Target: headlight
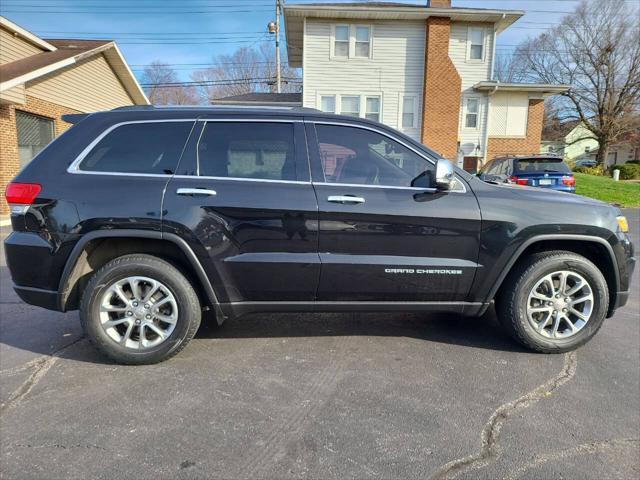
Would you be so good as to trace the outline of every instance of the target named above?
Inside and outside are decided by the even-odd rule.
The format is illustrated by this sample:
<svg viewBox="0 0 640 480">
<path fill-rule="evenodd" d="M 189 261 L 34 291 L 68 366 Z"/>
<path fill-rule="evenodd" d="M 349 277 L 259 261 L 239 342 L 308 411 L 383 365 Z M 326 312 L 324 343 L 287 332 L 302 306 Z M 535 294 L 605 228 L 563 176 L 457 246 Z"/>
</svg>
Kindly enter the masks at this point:
<svg viewBox="0 0 640 480">
<path fill-rule="evenodd" d="M 616 218 L 618 226 L 621 232 L 626 233 L 628 233 L 629 229 L 628 222 L 625 216 L 617 216 Z"/>
</svg>

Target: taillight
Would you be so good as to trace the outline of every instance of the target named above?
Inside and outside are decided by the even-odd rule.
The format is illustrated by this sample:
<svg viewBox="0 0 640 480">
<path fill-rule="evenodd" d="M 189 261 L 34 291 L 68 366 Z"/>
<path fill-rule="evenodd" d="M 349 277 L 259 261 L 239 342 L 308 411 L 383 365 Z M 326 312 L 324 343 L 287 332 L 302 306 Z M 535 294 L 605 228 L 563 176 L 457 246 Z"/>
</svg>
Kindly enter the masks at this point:
<svg viewBox="0 0 640 480">
<path fill-rule="evenodd" d="M 515 176 L 511 176 L 509 179 L 511 183 L 514 183 L 518 185 L 528 185 L 528 179 L 524 178 L 519 178 Z"/>
<path fill-rule="evenodd" d="M 575 178 L 572 176 L 563 176 L 562 180 L 562 184 L 566 186 L 575 186 Z"/>
<path fill-rule="evenodd" d="M 5 192 L 5 197 L 8 204 L 13 205 L 31 205 L 34 201 L 41 190 L 41 185 L 37 184 L 21 183 L 11 183 L 7 185 Z"/>
</svg>

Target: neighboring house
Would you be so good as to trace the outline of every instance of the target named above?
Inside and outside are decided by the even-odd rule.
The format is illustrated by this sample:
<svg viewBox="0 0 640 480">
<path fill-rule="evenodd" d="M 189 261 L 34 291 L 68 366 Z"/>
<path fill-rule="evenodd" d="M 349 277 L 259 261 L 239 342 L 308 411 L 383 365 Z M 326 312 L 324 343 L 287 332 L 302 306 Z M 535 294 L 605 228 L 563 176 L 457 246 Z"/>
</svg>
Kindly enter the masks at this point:
<svg viewBox="0 0 640 480">
<path fill-rule="evenodd" d="M 223 97 L 211 100 L 211 105 L 248 106 L 260 106 L 291 107 L 302 107 L 302 93 L 247 93 L 238 95 Z"/>
<path fill-rule="evenodd" d="M 8 20 L 0 15 L 0 195 L 0 215 L 8 214 L 8 207 L 4 199 L 4 191 L 8 182 L 43 148 L 55 137 L 65 131 L 70 125 L 60 119 L 65 114 L 106 110 L 125 105 L 144 105 L 149 103 L 115 43 L 107 40 L 73 40 L 69 39 L 43 40 Z"/>
<path fill-rule="evenodd" d="M 595 161 L 599 148 L 599 143 L 584 125 L 574 122 L 567 122 L 550 131 L 548 136 L 541 143 L 540 153 L 553 153 L 563 157 L 566 161 L 575 162 L 582 160 L 590 160 Z M 640 133 L 635 132 L 627 135 L 618 142 L 610 146 L 606 166 L 617 164 L 623 164 L 629 161 L 640 160 Z"/>
<path fill-rule="evenodd" d="M 599 144 L 597 140 L 593 138 L 592 133 L 581 124 L 576 124 L 566 135 L 564 139 L 564 159 L 568 161 L 575 162 L 579 160 L 596 160 L 596 156 L 599 148 Z"/>
<path fill-rule="evenodd" d="M 627 135 L 620 141 L 610 147 L 608 155 L 607 166 L 623 164 L 629 161 L 640 161 L 640 132 L 635 132 Z"/>
<path fill-rule="evenodd" d="M 325 4 L 291 4 L 284 7 L 289 65 L 303 68 L 303 106 L 341 114 L 358 116 L 380 121 L 405 133 L 471 170 L 478 168 L 478 163 L 498 155 L 538 153 L 540 143 L 545 96 L 566 91 L 567 86 L 527 84 L 503 84 L 492 80 L 496 36 L 517 21 L 525 12 L 468 8 L 451 8 L 451 0 L 432 0 L 428 6 L 384 2 Z"/>
</svg>

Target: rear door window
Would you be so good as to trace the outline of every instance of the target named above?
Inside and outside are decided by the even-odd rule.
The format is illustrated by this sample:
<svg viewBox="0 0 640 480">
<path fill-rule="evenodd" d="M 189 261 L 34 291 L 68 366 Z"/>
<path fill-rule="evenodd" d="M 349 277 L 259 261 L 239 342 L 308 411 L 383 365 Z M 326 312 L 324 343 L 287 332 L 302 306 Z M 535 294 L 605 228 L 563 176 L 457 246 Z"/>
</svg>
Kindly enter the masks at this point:
<svg viewBox="0 0 640 480">
<path fill-rule="evenodd" d="M 274 180 L 296 180 L 294 129 L 292 123 L 278 122 L 208 122 L 198 144 L 198 158 L 199 176 Z"/>
<path fill-rule="evenodd" d="M 569 167 L 564 163 L 562 159 L 544 158 L 530 158 L 526 159 L 517 159 L 516 166 L 517 173 L 570 173 Z"/>
<path fill-rule="evenodd" d="M 118 126 L 98 142 L 84 158 L 79 168 L 81 171 L 100 172 L 110 172 L 144 174 L 173 174 L 175 170 L 183 149 L 193 125 L 193 121 L 157 122 L 134 123 Z"/>
</svg>

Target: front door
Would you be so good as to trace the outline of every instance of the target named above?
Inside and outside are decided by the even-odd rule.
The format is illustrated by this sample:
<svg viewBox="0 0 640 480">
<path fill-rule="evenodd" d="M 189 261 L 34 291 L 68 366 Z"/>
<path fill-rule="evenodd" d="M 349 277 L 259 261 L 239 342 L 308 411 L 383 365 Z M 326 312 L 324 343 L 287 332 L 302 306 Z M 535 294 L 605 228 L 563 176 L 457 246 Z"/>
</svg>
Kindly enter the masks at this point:
<svg viewBox="0 0 640 480">
<path fill-rule="evenodd" d="M 320 270 L 317 252 L 317 202 L 310 182 L 303 123 L 299 121 L 256 120 L 252 121 L 212 119 L 198 122 L 198 132 L 192 136 L 180 163 L 178 174 L 170 181 L 165 195 L 163 225 L 165 231 L 179 234 L 191 244 L 207 270 L 218 299 L 222 303 L 251 302 L 313 301 Z"/>
<path fill-rule="evenodd" d="M 478 204 L 473 194 L 460 178 L 453 192 L 434 192 L 435 165 L 419 149 L 381 130 L 326 123 L 307 126 L 312 162 L 313 179 L 319 207 L 319 253 L 322 265 L 318 296 L 319 301 L 409 302 L 456 302 L 465 300 L 477 268 L 480 216 Z"/>
</svg>

